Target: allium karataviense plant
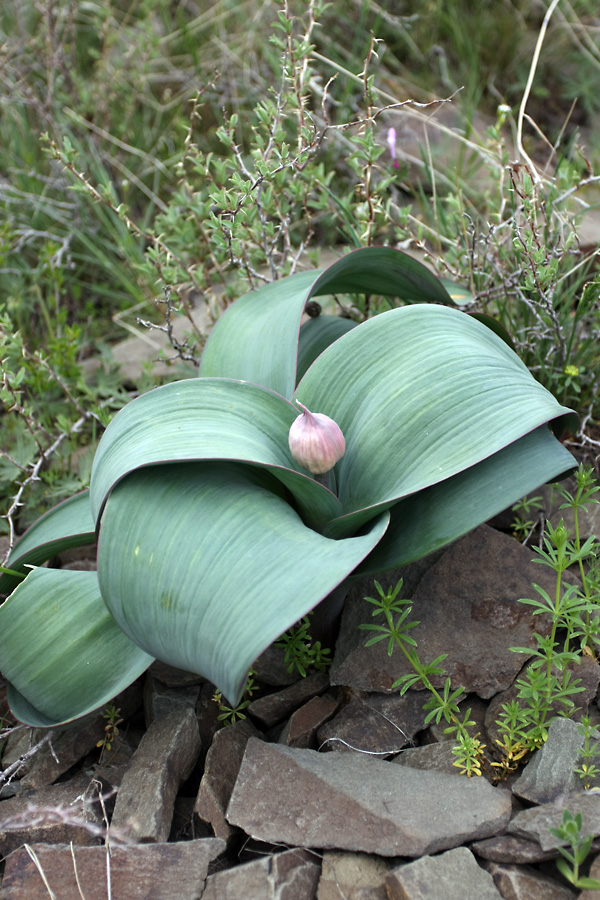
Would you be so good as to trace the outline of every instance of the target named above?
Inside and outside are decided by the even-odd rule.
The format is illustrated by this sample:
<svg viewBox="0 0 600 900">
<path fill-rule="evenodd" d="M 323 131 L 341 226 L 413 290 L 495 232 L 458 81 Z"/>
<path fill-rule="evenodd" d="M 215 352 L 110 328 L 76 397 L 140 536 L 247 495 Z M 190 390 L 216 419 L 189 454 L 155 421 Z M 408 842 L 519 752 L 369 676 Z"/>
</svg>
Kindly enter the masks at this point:
<svg viewBox="0 0 600 900">
<path fill-rule="evenodd" d="M 554 435 L 575 427 L 575 417 L 534 379 L 507 343 L 481 321 L 455 308 L 443 284 L 413 258 L 387 247 L 357 250 L 323 271 L 306 271 L 269 284 L 238 299 L 218 321 L 204 349 L 198 378 L 166 384 L 135 399 L 116 415 L 99 442 L 88 491 L 60 504 L 35 523 L 16 546 L 7 564 L 17 572 L 31 572 L 20 583 L 11 573 L 0 576 L 0 591 L 14 590 L 0 609 L 0 670 L 9 683 L 9 701 L 17 719 L 40 727 L 63 723 L 103 706 L 156 659 L 207 676 L 233 705 L 243 692 L 247 671 L 260 652 L 349 577 L 383 571 L 419 558 L 453 540 L 547 481 L 558 479 L 574 467 L 574 460 Z M 313 475 L 292 458 L 287 436 L 301 409 L 296 400 L 313 413 L 328 416 L 342 429 L 346 451 L 327 475 Z M 306 301 L 316 296 L 360 292 L 400 299 L 406 303 L 359 324 L 322 314 L 300 327 Z M 98 537 L 98 573 L 25 567 L 49 559 L 63 548 L 92 542 Z"/>
</svg>

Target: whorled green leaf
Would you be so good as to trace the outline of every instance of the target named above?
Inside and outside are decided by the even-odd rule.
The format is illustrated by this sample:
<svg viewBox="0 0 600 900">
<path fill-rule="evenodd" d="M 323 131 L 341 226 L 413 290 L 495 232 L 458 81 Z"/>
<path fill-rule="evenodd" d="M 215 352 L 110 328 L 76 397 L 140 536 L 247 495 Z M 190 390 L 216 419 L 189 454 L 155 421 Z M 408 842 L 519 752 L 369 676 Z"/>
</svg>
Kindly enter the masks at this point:
<svg viewBox="0 0 600 900">
<path fill-rule="evenodd" d="M 290 401 L 296 376 L 298 334 L 304 305 L 310 297 L 332 292 L 365 292 L 445 304 L 453 302 L 440 282 L 417 262 L 389 248 L 367 248 L 348 255 L 324 272 L 304 273 L 267 286 L 237 301 L 218 323 L 206 347 L 199 379 L 171 384 L 138 398 L 116 416 L 101 440 L 94 464 L 90 497 L 93 522 L 100 523 L 99 590 L 92 573 L 57 572 L 61 580 L 42 583 L 36 569 L 0 609 L 0 667 L 11 681 L 10 693 L 18 717 L 36 724 L 52 724 L 84 714 L 114 696 L 153 657 L 207 675 L 233 703 L 239 698 L 247 669 L 262 650 L 354 571 L 373 572 L 422 556 L 465 532 L 546 479 L 562 474 L 573 461 L 545 427 L 569 415 L 531 376 L 509 347 L 479 321 L 441 306 L 405 307 L 374 318 L 332 340 L 323 324 L 300 343 L 300 366 L 307 369 L 296 394 L 312 411 L 330 415 L 343 429 L 348 449 L 336 468 L 339 499 L 293 463 L 287 441 L 289 426 L 299 412 Z M 70 540 L 72 530 L 56 511 L 48 542 Z M 45 525 L 23 543 L 27 553 L 37 553 Z M 68 681 L 59 680 L 60 661 L 66 647 Z M 73 575 L 88 577 L 73 595 Z M 113 676 L 111 659 L 121 655 Z"/>
<path fill-rule="evenodd" d="M 356 327 L 358 323 L 346 318 L 322 314 L 305 322 L 300 330 L 298 349 L 298 361 L 296 378 L 297 382 L 301 380 L 307 370 L 317 357 L 332 343 L 344 334 Z"/>
<path fill-rule="evenodd" d="M 314 270 L 295 275 L 285 279 L 285 291 L 281 290 L 283 282 L 273 282 L 236 300 L 221 316 L 215 324 L 203 351 L 199 373 L 200 377 L 224 377 L 251 381 L 268 387 L 289 399 L 295 386 L 296 348 L 302 315 L 311 288 L 320 273 Z M 259 346 L 264 347 L 264 352 L 256 353 Z"/>
<path fill-rule="evenodd" d="M 35 566 L 47 561 L 59 553 L 71 548 L 92 544 L 95 540 L 95 529 L 90 507 L 89 492 L 84 491 L 58 504 L 32 524 L 15 546 L 8 559 L 8 566 L 15 571 L 27 574 L 27 566 Z M 0 579 L 0 593 L 8 594 L 21 580 L 9 574 L 1 574 Z"/>
<path fill-rule="evenodd" d="M 273 282 L 236 300 L 218 320 L 204 348 L 199 376 L 216 376 L 249 380 L 271 388 L 289 399 L 292 395 L 296 381 L 296 359 L 298 335 L 305 305 L 310 298 L 335 293 L 370 293 L 423 302 L 453 304 L 452 299 L 438 278 L 419 262 L 408 255 L 388 247 L 371 247 L 355 250 L 325 269 L 299 273 L 280 282 Z M 264 352 L 256 352 L 260 345 Z"/>
<path fill-rule="evenodd" d="M 454 304 L 460 307 L 467 305 L 475 300 L 474 295 L 465 287 L 449 279 L 443 277 L 439 279 L 445 289 L 446 289 Z"/>
<path fill-rule="evenodd" d="M 338 536 L 352 532 L 375 511 L 451 477 L 489 457 L 549 420 L 577 418 L 540 385 L 510 348 L 488 328 L 460 311 L 434 305 L 407 307 L 391 310 L 363 323 L 329 346 L 314 362 L 298 386 L 295 396 L 311 410 L 326 414 L 339 423 L 346 440 L 346 454 L 336 466 L 338 493 L 345 519 L 329 525 L 326 533 Z"/>
<path fill-rule="evenodd" d="M 366 534 L 340 541 L 330 540 L 306 527 L 288 503 L 272 491 L 272 477 L 260 470 L 215 462 L 141 469 L 122 480 L 111 493 L 103 515 L 98 552 L 98 574 L 101 592 L 114 618 L 128 636 L 150 654 L 176 667 L 204 675 L 234 704 L 239 700 L 249 666 L 268 645 L 334 589 L 362 560 L 379 541 L 388 523 L 388 514 L 378 517 Z"/>
<path fill-rule="evenodd" d="M 574 458 L 553 436 L 547 426 L 542 426 L 485 460 L 451 478 L 408 497 L 392 507 L 390 524 L 382 540 L 357 571 L 355 575 L 376 575 L 381 572 L 404 565 L 445 546 L 513 504 L 535 487 L 565 477 L 574 468 Z"/>
<path fill-rule="evenodd" d="M 318 528 L 341 513 L 339 501 L 327 488 L 315 481 L 294 462 L 287 442 L 289 428 L 300 410 L 279 395 L 258 385 L 219 378 L 200 378 L 170 383 L 141 396 L 119 411 L 104 433 L 94 459 L 91 478 L 91 504 L 94 517 L 97 521 L 104 503 L 113 486 L 127 474 L 140 467 L 167 462 L 175 463 L 193 460 L 226 459 L 266 467 L 289 490 L 307 522 Z"/>
<path fill-rule="evenodd" d="M 363 294 L 373 294 L 398 298 L 405 301 L 437 303 L 453 305 L 453 301 L 442 281 L 421 263 L 410 255 L 389 247 L 374 246 L 358 249 L 348 254 L 322 272 L 310 292 L 311 297 L 337 293 Z"/>
<path fill-rule="evenodd" d="M 493 317 L 483 313 L 472 313 L 474 312 L 468 314 L 473 318 L 479 321 L 494 332 L 514 351 L 516 352 L 514 343 L 509 333 L 499 321 Z"/>
<path fill-rule="evenodd" d="M 137 678 L 154 660 L 128 639 L 112 618 L 101 597 L 95 572 L 35 568 L 0 607 L 0 670 L 9 683 L 9 702 L 16 719 L 36 727 L 50 727 L 66 723 L 100 708 Z"/>
</svg>

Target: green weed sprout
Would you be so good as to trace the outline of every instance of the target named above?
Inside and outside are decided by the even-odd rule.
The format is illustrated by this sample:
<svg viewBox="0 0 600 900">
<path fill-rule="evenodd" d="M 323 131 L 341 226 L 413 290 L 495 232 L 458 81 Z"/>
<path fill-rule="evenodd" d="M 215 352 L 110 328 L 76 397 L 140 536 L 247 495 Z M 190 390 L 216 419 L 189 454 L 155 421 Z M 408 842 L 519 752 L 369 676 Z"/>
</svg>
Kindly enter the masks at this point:
<svg viewBox="0 0 600 900">
<path fill-rule="evenodd" d="M 560 826 L 548 829 L 552 835 L 567 843 L 570 849 L 561 846 L 557 848 L 563 859 L 557 859 L 556 865 L 563 876 L 574 886 L 581 889 L 600 889 L 600 880 L 580 875 L 580 867 L 585 861 L 590 851 L 594 835 L 582 836 L 582 815 L 578 812 L 574 817 L 566 808 L 563 813 L 563 820 Z"/>
<path fill-rule="evenodd" d="M 501 736 L 498 743 L 503 755 L 503 762 L 492 764 L 506 770 L 514 768 L 531 752 L 541 746 L 547 738 L 549 724 L 556 715 L 570 717 L 575 711 L 575 696 L 584 690 L 580 679 L 575 678 L 572 671 L 584 653 L 594 655 L 600 640 L 599 634 L 600 598 L 596 576 L 599 541 L 592 535 L 583 543 L 581 539 L 579 513 L 591 503 L 597 503 L 595 495 L 599 491 L 592 469 L 580 465 L 576 473 L 576 489 L 574 495 L 559 486 L 558 490 L 564 499 L 561 509 L 572 508 L 574 521 L 574 538 L 561 520 L 556 527 L 547 521 L 542 546 L 533 548 L 538 555 L 535 561 L 552 569 L 556 575 L 556 586 L 552 597 L 538 585 L 533 585 L 539 597 L 519 601 L 532 607 L 535 615 L 547 615 L 552 623 L 548 635 L 535 634 L 537 646 L 533 651 L 533 659 L 522 678 L 517 681 L 519 689 L 517 700 L 504 705 L 497 721 Z M 593 738 L 594 730 L 589 719 L 583 718 L 581 728 L 585 738 L 581 766 L 576 770 L 587 786 L 599 771 L 591 761 L 597 752 L 597 742 Z M 564 576 L 573 565 L 577 568 L 581 581 L 581 588 L 573 584 L 565 585 Z M 531 648 L 513 646 L 512 651 L 532 655 Z"/>
<path fill-rule="evenodd" d="M 306 677 L 308 669 L 313 668 L 319 671 L 324 672 L 331 665 L 330 650 L 321 646 L 321 641 L 313 641 L 310 634 L 310 616 L 305 616 L 274 643 L 284 649 L 284 660 L 288 672 L 292 673 L 295 669 L 302 677 Z"/>
<path fill-rule="evenodd" d="M 254 679 L 255 671 L 252 667 L 248 673 L 242 697 L 236 705 L 228 705 L 224 700 L 222 693 L 218 689 L 214 691 L 213 700 L 219 707 L 219 714 L 216 719 L 224 725 L 232 724 L 238 721 L 242 721 L 246 719 L 246 711 L 251 702 L 252 696 L 258 688 Z"/>
<path fill-rule="evenodd" d="M 536 526 L 535 519 L 529 517 L 534 513 L 544 508 L 541 495 L 530 497 L 523 497 L 517 504 L 513 505 L 512 510 L 516 515 L 511 524 L 511 528 L 515 537 L 524 543 L 530 538 Z"/>
<path fill-rule="evenodd" d="M 101 749 L 100 758 L 101 760 L 104 754 L 110 752 L 114 743 L 117 739 L 119 734 L 119 726 L 123 721 L 121 714 L 121 710 L 111 703 L 106 706 L 103 717 L 106 721 L 103 737 L 97 742 L 96 747 Z"/>
<path fill-rule="evenodd" d="M 392 691 L 399 688 L 401 695 L 420 682 L 429 692 L 431 697 L 424 705 L 426 725 L 434 721 L 438 724 L 444 719 L 450 725 L 443 732 L 454 735 L 456 746 L 452 749 L 456 759 L 453 765 L 469 777 L 482 774 L 483 752 L 485 748 L 477 735 L 471 735 L 468 729 L 475 724 L 470 718 L 470 708 L 462 716 L 458 705 L 465 695 L 463 687 L 452 690 L 450 679 L 446 678 L 441 693 L 432 685 L 431 677 L 443 675 L 444 671 L 441 665 L 446 655 L 441 655 L 428 664 L 423 664 L 418 657 L 415 640 L 410 633 L 420 623 L 409 619 L 412 608 L 409 600 L 398 597 L 403 583 L 401 578 L 395 586 L 386 592 L 378 581 L 373 581 L 378 594 L 376 598 L 366 597 L 365 600 L 374 606 L 372 616 L 383 616 L 386 624 L 364 624 L 359 626 L 362 630 L 374 632 L 364 646 L 370 646 L 383 640 L 387 641 L 387 652 L 390 657 L 395 647 L 399 647 L 414 670 L 398 679 L 392 686 Z"/>
<path fill-rule="evenodd" d="M 581 723 L 578 728 L 584 739 L 584 744 L 579 750 L 579 754 L 581 758 L 581 763 L 579 767 L 574 770 L 575 774 L 579 775 L 583 782 L 585 790 L 589 790 L 591 786 L 592 781 L 600 775 L 600 766 L 597 766 L 594 761 L 600 754 L 600 745 L 598 732 L 596 727 L 588 716 L 582 716 Z"/>
</svg>

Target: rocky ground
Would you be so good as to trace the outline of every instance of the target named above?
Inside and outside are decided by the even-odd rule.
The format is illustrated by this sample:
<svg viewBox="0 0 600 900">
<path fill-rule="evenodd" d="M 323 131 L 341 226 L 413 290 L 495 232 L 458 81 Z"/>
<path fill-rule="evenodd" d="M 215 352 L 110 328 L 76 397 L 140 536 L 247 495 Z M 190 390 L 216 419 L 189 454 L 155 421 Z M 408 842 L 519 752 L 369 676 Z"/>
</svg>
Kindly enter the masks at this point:
<svg viewBox="0 0 600 900">
<path fill-rule="evenodd" d="M 461 777 L 442 726 L 425 725 L 424 692 L 390 693 L 391 683 L 408 669 L 399 651 L 389 657 L 385 641 L 365 649 L 366 634 L 357 625 L 371 621 L 372 582 L 356 585 L 347 598 L 331 670 L 301 678 L 288 675 L 279 649 L 271 648 L 256 665 L 260 692 L 254 695 L 245 720 L 220 728 L 213 687 L 198 677 L 156 664 L 115 702 L 124 720 L 110 750 L 99 750 L 107 721 L 100 715 L 59 734 L 14 730 L 4 745 L 0 778 L 0 853 L 5 859 L 0 900 L 136 900 L 228 900 L 385 900 L 454 900 L 566 900 L 578 895 L 556 872 L 557 842 L 548 829 L 561 823 L 563 808 L 582 813 L 585 833 L 597 836 L 589 859 L 600 853 L 600 793 L 585 792 L 574 771 L 583 739 L 574 720 L 556 720 L 546 743 L 517 774 L 497 784 L 490 764 L 481 778 Z M 446 653 L 445 667 L 455 686 L 462 683 L 487 752 L 496 745 L 498 707 L 510 696 L 527 657 L 508 648 L 535 645 L 533 634 L 542 624 L 518 598 L 532 596 L 532 581 L 552 591 L 552 572 L 532 562 L 532 551 L 497 529 L 486 524 L 429 559 L 379 579 L 385 586 L 404 576 L 404 596 L 411 596 L 419 626 L 414 632 L 423 661 Z M 600 723 L 597 701 L 600 665 L 588 656 L 576 670 L 586 689 L 577 699 L 582 711 Z M 600 878 L 600 855 L 592 862 L 591 875 Z M 585 891 L 586 900 L 600 897 L 600 892 Z M 85 567 L 85 559 L 67 565 Z"/>
</svg>

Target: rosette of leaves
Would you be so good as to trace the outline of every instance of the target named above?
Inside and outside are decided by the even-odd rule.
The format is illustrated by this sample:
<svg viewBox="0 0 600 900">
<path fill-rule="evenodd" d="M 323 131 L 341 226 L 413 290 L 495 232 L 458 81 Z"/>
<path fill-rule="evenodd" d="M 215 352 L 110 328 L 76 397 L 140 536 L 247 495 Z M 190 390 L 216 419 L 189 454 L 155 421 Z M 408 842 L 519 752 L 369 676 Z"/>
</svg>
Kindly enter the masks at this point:
<svg viewBox="0 0 600 900">
<path fill-rule="evenodd" d="M 240 699 L 249 667 L 262 651 L 346 579 L 399 566 L 449 543 L 547 481 L 555 480 L 574 468 L 574 461 L 555 435 L 575 426 L 574 416 L 534 379 L 506 341 L 484 323 L 454 307 L 443 283 L 410 256 L 388 248 L 366 248 L 349 254 L 324 271 L 307 271 L 273 282 L 238 299 L 219 319 L 205 347 L 198 378 L 169 383 L 135 399 L 115 416 L 98 444 L 89 490 L 57 506 L 31 527 L 13 550 L 0 590 L 14 590 L 0 608 L 0 670 L 7 680 L 10 705 L 18 720 L 37 726 L 58 725 L 102 707 L 157 659 L 207 677 L 233 705 Z M 313 412 L 329 416 L 342 428 L 347 448 L 327 486 L 294 462 L 288 447 L 288 432 L 299 411 L 296 398 Z M 360 324 L 324 314 L 301 325 L 306 301 L 317 296 L 360 292 L 392 298 L 388 310 Z M 38 567 L 64 548 L 98 539 L 97 573 Z"/>
</svg>

